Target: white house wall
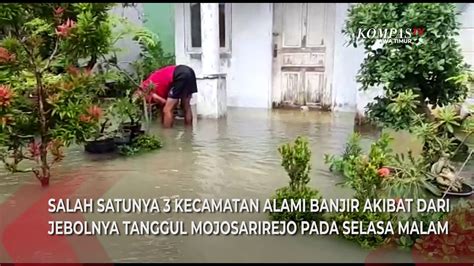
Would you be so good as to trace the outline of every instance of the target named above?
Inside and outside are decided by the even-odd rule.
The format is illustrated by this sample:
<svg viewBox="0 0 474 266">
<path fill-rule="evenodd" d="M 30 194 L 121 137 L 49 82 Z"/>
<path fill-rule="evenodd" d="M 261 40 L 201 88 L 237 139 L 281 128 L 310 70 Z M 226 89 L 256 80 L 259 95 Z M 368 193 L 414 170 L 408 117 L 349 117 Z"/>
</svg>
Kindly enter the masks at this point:
<svg viewBox="0 0 474 266">
<path fill-rule="evenodd" d="M 347 11 L 349 7 L 349 3 L 337 3 L 336 5 L 335 42 L 333 80 L 333 89 L 332 93 L 333 97 L 333 109 L 336 111 L 354 111 L 358 102 L 365 101 L 368 97 L 362 94 L 358 96 L 358 86 L 355 78 L 360 65 L 364 57 L 364 51 L 361 47 L 356 48 L 346 45 L 346 37 L 341 33 L 347 16 Z"/>
<path fill-rule="evenodd" d="M 460 21 L 462 25 L 460 31 L 459 39 L 461 47 L 462 48 L 464 57 L 466 62 L 472 66 L 474 66 L 474 4 L 470 3 L 460 4 L 461 11 L 463 12 Z"/>
<path fill-rule="evenodd" d="M 271 108 L 272 78 L 272 53 L 273 3 L 232 3 L 231 29 L 231 55 L 220 55 L 221 72 L 226 74 L 227 106 Z M 358 91 L 359 85 L 356 81 L 356 76 L 364 57 L 363 48 L 346 47 L 346 38 L 341 32 L 346 18 L 349 3 L 336 3 L 334 60 L 332 93 L 333 111 L 356 111 L 363 115 L 365 106 L 377 95 L 381 93 L 380 88 L 365 92 Z M 178 64 L 186 64 L 194 68 L 198 77 L 201 72 L 201 64 L 199 55 L 190 56 L 186 51 L 185 42 L 185 34 L 184 3 L 176 3 L 175 9 L 176 27 L 175 41 L 176 45 L 176 60 Z M 462 24 L 459 38 L 466 61 L 474 66 L 474 4 L 460 4 L 463 10 L 460 20 Z"/>
<path fill-rule="evenodd" d="M 465 61 L 470 65 L 474 71 L 474 4 L 470 3 L 462 3 L 464 4 L 459 4 L 460 8 L 463 13 L 460 20 L 461 24 L 462 24 L 459 37 L 460 44 L 462 49 Z M 464 110 L 467 111 L 470 109 L 470 106 L 474 105 L 474 96 L 472 91 L 464 106 Z"/>
<path fill-rule="evenodd" d="M 270 108 L 272 49 L 272 16 L 273 12 L 272 7 L 273 3 L 232 3 L 231 30 L 231 50 L 230 55 L 221 55 L 220 66 L 221 72 L 226 74 L 227 104 L 229 106 L 265 108 Z M 188 65 L 194 69 L 197 76 L 201 76 L 201 61 L 199 55 L 191 55 L 187 53 L 185 45 L 185 26 L 184 9 L 186 5 L 182 3 L 176 3 L 175 8 L 175 26 L 176 60 L 177 64 L 184 64 Z"/>
</svg>

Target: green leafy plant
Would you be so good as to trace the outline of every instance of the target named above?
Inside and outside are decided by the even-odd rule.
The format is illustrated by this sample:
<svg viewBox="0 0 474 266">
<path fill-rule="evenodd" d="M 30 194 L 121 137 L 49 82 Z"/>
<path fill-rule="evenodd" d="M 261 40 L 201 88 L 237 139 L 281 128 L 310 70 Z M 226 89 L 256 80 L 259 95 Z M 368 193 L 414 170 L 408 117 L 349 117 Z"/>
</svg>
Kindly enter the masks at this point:
<svg viewBox="0 0 474 266">
<path fill-rule="evenodd" d="M 305 199 L 307 203 L 314 199 L 322 199 L 318 191 L 307 186 L 310 180 L 309 174 L 311 169 L 310 161 L 311 159 L 311 151 L 308 145 L 308 141 L 301 137 L 297 137 L 294 143 L 288 143 L 280 146 L 278 150 L 282 158 L 282 165 L 286 171 L 290 179 L 288 186 L 278 189 L 272 198 L 275 200 L 277 208 L 281 208 L 284 201 L 299 200 Z M 274 220 L 297 221 L 308 220 L 306 221 L 322 219 L 323 213 L 312 213 L 309 209 L 302 212 L 271 212 L 270 217 Z"/>
<path fill-rule="evenodd" d="M 454 137 L 450 137 L 446 134 L 440 134 L 439 128 L 435 122 L 421 122 L 419 125 L 414 127 L 413 131 L 418 138 L 422 140 L 423 144 L 423 151 L 421 155 L 427 162 L 434 163 L 440 159 L 443 154 L 449 154 L 453 155 L 455 151 L 457 146 L 455 142 L 456 139 Z"/>
<path fill-rule="evenodd" d="M 114 114 L 114 118 L 121 122 L 119 123 L 124 123 L 128 122 L 133 125 L 140 121 L 141 116 L 140 107 L 134 103 L 132 97 L 128 96 L 130 91 L 129 89 L 125 96 L 120 98 L 114 99 L 113 103 L 109 107 L 109 111 Z"/>
<path fill-rule="evenodd" d="M 432 183 L 434 177 L 429 174 L 429 171 L 431 164 L 421 157 L 415 158 L 410 151 L 406 156 L 403 154 L 396 154 L 392 164 L 386 167 L 392 172 L 382 180 L 382 190 L 386 193 L 388 198 L 410 198 L 416 200 L 428 197 L 427 190 L 438 196 L 442 195 L 441 191 Z"/>
<path fill-rule="evenodd" d="M 311 151 L 309 148 L 307 140 L 300 137 L 298 137 L 293 144 L 289 143 L 280 146 L 278 150 L 282 157 L 282 165 L 288 174 L 290 179 L 289 186 L 291 190 L 297 190 L 307 185 L 310 180 L 309 173 L 311 169 L 310 161 L 311 157 Z"/>
<path fill-rule="evenodd" d="M 356 198 L 364 199 L 369 198 L 376 198 L 378 194 L 382 180 L 379 174 L 379 169 L 390 163 L 392 159 L 392 151 L 389 145 L 392 139 L 388 134 L 384 133 L 378 140 L 371 145 L 368 154 L 362 153 L 360 145 L 360 136 L 357 134 L 352 135 L 347 144 L 345 152 L 340 158 L 333 156 L 326 155 L 326 163 L 330 164 L 330 171 L 335 170 L 342 174 L 346 177 L 345 185 L 347 185 L 354 189 Z"/>
<path fill-rule="evenodd" d="M 410 106 L 416 106 L 417 113 L 424 114 L 429 113 L 425 99 L 434 106 L 440 106 L 463 101 L 467 93 L 466 86 L 450 78 L 463 74 L 466 68 L 463 64 L 463 57 L 456 37 L 460 26 L 457 17 L 456 5 L 448 3 L 365 3 L 352 5 L 348 11 L 348 15 L 343 32 L 348 38 L 348 44 L 355 47 L 362 46 L 365 50 L 365 58 L 358 73 L 357 80 L 361 85 L 361 90 L 367 90 L 377 86 L 382 87 L 385 95 L 374 98 L 375 102 L 368 105 L 368 111 L 367 115 L 385 125 L 408 128 L 411 122 L 406 116 L 398 117 L 397 113 L 404 113 L 403 109 L 386 112 L 390 105 L 391 99 L 406 100 L 411 100 Z M 380 32 L 396 30 L 398 36 L 375 36 L 368 34 L 371 29 Z M 409 41 L 400 42 L 392 40 L 399 37 L 401 31 Z M 374 46 L 379 38 L 386 38 L 392 41 L 381 43 L 378 48 Z M 404 97 L 398 98 L 400 93 L 405 93 Z M 418 95 L 417 101 L 413 99 L 414 94 Z M 416 93 L 412 94 L 408 90 L 412 90 Z"/>
<path fill-rule="evenodd" d="M 359 211 L 360 212 L 350 212 L 336 213 L 331 215 L 331 219 L 337 223 L 340 231 L 344 231 L 343 223 L 347 221 L 364 221 L 363 230 L 367 230 L 369 222 L 377 223 L 376 222 L 382 221 L 386 223 L 395 221 L 395 217 L 390 213 L 376 212 L 372 213 Z M 373 249 L 382 245 L 388 243 L 391 235 L 361 234 L 355 235 L 342 235 L 343 238 L 353 241 L 357 243 L 362 247 L 368 249 Z"/>
<path fill-rule="evenodd" d="M 88 138 L 84 139 L 87 141 L 97 141 L 112 138 L 115 136 L 116 132 L 116 125 L 114 122 L 112 114 L 107 109 L 105 112 L 101 111 L 102 113 L 100 117 L 98 118 L 97 123 L 94 124 L 94 131 L 90 134 Z M 103 110 L 102 108 L 99 110 Z M 99 108 L 101 107 L 96 107 Z"/>
<path fill-rule="evenodd" d="M 122 68 L 117 61 L 117 49 L 113 51 L 113 56 L 109 59 L 103 57 L 106 63 L 102 66 L 101 70 L 110 75 L 109 79 L 115 80 L 114 86 L 119 90 L 130 91 L 128 90 L 136 91 L 133 96 L 138 96 L 137 99 L 141 99 L 142 107 L 142 113 L 147 125 L 145 130 L 149 130 L 149 123 L 151 119 L 151 105 L 148 105 L 145 96 L 149 94 L 140 90 L 142 82 L 154 71 L 164 66 L 174 64 L 174 56 L 166 53 L 162 50 L 161 42 L 156 34 L 145 28 L 133 24 L 126 20 L 116 17 L 115 21 L 121 25 L 125 29 L 117 33 L 116 41 L 126 36 L 132 36 L 133 40 L 139 44 L 141 49 L 140 58 L 131 64 L 134 71 L 130 73 Z M 143 88 L 149 90 L 152 88 Z"/>
<path fill-rule="evenodd" d="M 51 3 L 5 3 L 0 6 L 0 115 L 2 123 L 0 130 L 1 139 L 4 152 L 1 157 L 8 170 L 15 172 L 33 172 L 42 185 L 48 185 L 51 176 L 50 167 L 64 157 L 61 150 L 74 142 L 82 142 L 93 133 L 96 125 L 103 111 L 94 104 L 95 96 L 100 88 L 96 74 L 91 72 L 99 56 L 108 52 L 111 47 L 111 26 L 109 22 L 109 11 L 113 5 L 105 3 L 65 3 L 61 4 Z M 33 161 L 35 166 L 25 169 L 18 165 L 24 160 Z M 51 162 L 48 153 L 54 157 Z"/>
<path fill-rule="evenodd" d="M 126 145 L 120 146 L 119 150 L 122 155 L 126 156 L 130 156 L 159 149 L 162 148 L 162 143 L 160 139 L 153 135 L 142 135 L 134 139 L 131 145 Z"/>
<path fill-rule="evenodd" d="M 141 48 L 141 57 L 139 61 L 135 62 L 135 70 L 139 78 L 142 80 L 149 76 L 152 72 L 167 65 L 171 65 L 175 63 L 175 59 L 173 55 L 164 52 L 161 42 L 158 36 L 151 31 L 145 28 L 140 28 L 135 32 L 134 36 L 134 40 L 138 42 Z"/>
<path fill-rule="evenodd" d="M 288 202 L 292 201 L 297 202 L 303 200 L 308 204 L 315 199 L 320 199 L 321 197 L 318 191 L 314 189 L 305 186 L 301 188 L 293 191 L 290 187 L 285 187 L 277 189 L 276 194 L 270 199 L 275 201 L 275 205 L 280 209 L 283 204 L 283 200 Z M 274 212 L 270 213 L 272 220 L 281 221 L 293 221 L 297 222 L 304 221 L 314 221 L 322 219 L 322 213 L 313 212 L 309 211 L 295 212 Z"/>
<path fill-rule="evenodd" d="M 326 164 L 329 164 L 329 171 L 336 171 L 343 174 L 345 176 L 351 176 L 353 170 L 352 166 L 356 163 L 353 161 L 362 155 L 362 148 L 360 144 L 361 135 L 358 133 L 353 133 L 346 144 L 342 156 L 339 157 L 332 155 L 325 154 L 324 160 Z"/>
</svg>

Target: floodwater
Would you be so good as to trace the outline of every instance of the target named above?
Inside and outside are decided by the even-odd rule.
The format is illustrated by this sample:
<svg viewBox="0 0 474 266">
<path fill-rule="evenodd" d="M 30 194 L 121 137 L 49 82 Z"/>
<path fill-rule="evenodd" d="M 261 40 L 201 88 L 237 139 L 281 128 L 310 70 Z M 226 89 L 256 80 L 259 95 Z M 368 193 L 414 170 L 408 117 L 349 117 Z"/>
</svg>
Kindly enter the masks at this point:
<svg viewBox="0 0 474 266">
<path fill-rule="evenodd" d="M 280 157 L 277 150 L 278 146 L 301 135 L 309 139 L 313 156 L 310 185 L 320 190 L 323 196 L 329 198 L 347 198 L 351 196 L 351 190 L 335 185 L 343 180 L 329 172 L 323 160 L 325 154 L 340 154 L 348 137 L 354 130 L 353 113 L 339 113 L 304 112 L 297 110 L 269 110 L 230 108 L 226 118 L 218 120 L 197 119 L 193 128 L 185 129 L 182 122 L 178 120 L 174 128 L 165 130 L 154 124 L 151 130 L 162 138 L 164 146 L 161 150 L 130 158 L 112 158 L 108 156 L 92 156 L 84 153 L 82 147 L 69 148 L 67 159 L 55 168 L 54 175 L 49 189 L 61 186 L 76 186 L 84 182 L 70 197 L 77 198 L 91 196 L 102 198 L 158 198 L 162 197 L 199 198 L 243 198 L 264 200 L 271 196 L 276 189 L 287 184 L 288 178 L 280 163 Z M 365 262 L 370 252 L 361 248 L 353 242 L 333 236 L 300 236 L 97 236 L 108 259 L 117 262 Z M 260 221 L 268 219 L 265 213 L 245 214 L 182 214 L 162 213 L 154 214 L 94 213 L 84 215 L 88 221 L 182 220 L 186 222 L 205 220 L 245 220 Z M 0 180 L 0 204 L 21 192 L 22 187 L 28 187 L 35 192 L 43 190 L 33 176 L 21 174 L 17 175 L 4 174 Z M 37 261 L 54 262 L 57 254 L 42 247 L 32 247 L 33 254 L 16 255 L 17 259 L 27 262 Z M 79 256 L 80 262 L 101 262 L 104 258 L 97 248 Z M 385 258 L 391 261 L 410 262 L 411 253 L 398 251 Z M 376 133 L 364 133 L 364 143 L 368 144 L 376 137 Z M 0 252 L 0 261 L 9 261 L 12 255 L 5 257 L 5 252 Z M 76 242 L 76 250 L 87 249 L 85 241 L 79 249 Z M 27 199 L 28 195 L 21 195 L 17 198 Z M 7 245 L 6 241 L 3 235 L 2 245 Z M 93 192 L 102 190 L 98 195 Z M 13 249 L 5 246 L 6 251 Z"/>
</svg>

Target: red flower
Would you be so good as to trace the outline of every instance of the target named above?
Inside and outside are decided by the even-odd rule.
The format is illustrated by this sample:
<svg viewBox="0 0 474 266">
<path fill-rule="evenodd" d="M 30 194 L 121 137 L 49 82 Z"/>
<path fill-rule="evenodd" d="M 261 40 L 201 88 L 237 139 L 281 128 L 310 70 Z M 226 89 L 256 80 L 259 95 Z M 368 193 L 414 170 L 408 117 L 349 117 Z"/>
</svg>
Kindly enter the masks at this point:
<svg viewBox="0 0 474 266">
<path fill-rule="evenodd" d="M 382 177 L 385 177 L 389 175 L 390 174 L 390 170 L 388 168 L 384 167 L 383 167 L 379 169 L 378 168 L 377 174 Z"/>
<path fill-rule="evenodd" d="M 417 35 L 421 37 L 424 33 L 425 32 L 425 28 L 421 27 L 414 27 L 413 30 L 413 35 Z"/>
<path fill-rule="evenodd" d="M 81 114 L 79 118 L 80 121 L 84 123 L 90 123 L 92 119 L 91 116 L 83 114 Z"/>
<path fill-rule="evenodd" d="M 89 108 L 87 112 L 92 118 L 97 120 L 102 116 L 102 112 L 103 113 L 101 108 L 95 105 L 94 105 L 90 107 Z"/>
<path fill-rule="evenodd" d="M 59 8 L 58 6 L 55 10 L 54 8 L 54 12 L 55 16 L 59 17 L 62 16 L 65 10 L 65 9 L 59 6 Z"/>
<path fill-rule="evenodd" d="M 68 66 L 67 71 L 70 75 L 76 76 L 79 75 L 80 71 L 77 67 L 70 65 L 72 66 Z"/>
<path fill-rule="evenodd" d="M 65 37 L 69 36 L 71 29 L 73 29 L 75 27 L 75 23 L 73 20 L 67 19 L 68 20 L 64 23 L 58 26 L 56 30 L 56 34 L 61 37 Z"/>
<path fill-rule="evenodd" d="M 15 61 L 16 57 L 15 54 L 10 53 L 6 48 L 0 47 L 0 63 L 6 63 Z"/>
<path fill-rule="evenodd" d="M 0 85 L 0 106 L 3 107 L 8 107 L 11 103 L 11 99 L 13 95 L 12 92 L 8 86 L 4 85 Z"/>
</svg>

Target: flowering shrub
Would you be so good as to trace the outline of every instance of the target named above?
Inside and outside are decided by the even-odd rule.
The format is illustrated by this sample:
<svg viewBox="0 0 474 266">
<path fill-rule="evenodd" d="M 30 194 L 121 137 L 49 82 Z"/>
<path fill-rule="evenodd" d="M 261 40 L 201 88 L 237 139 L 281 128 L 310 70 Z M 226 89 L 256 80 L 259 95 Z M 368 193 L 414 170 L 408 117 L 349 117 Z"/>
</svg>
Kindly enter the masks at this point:
<svg viewBox="0 0 474 266">
<path fill-rule="evenodd" d="M 33 172 L 43 185 L 49 185 L 51 165 L 64 157 L 62 149 L 73 142 L 81 142 L 93 133 L 97 127 L 97 123 L 102 114 L 101 109 L 94 105 L 96 92 L 99 88 L 99 78 L 90 71 L 100 56 L 107 53 L 111 47 L 111 26 L 108 13 L 113 4 L 99 3 L 33 3 L 9 4 L 0 4 L 0 145 L 2 149 L 0 158 L 4 163 L 7 169 L 13 172 Z M 23 168 L 18 165 L 24 160 L 32 160 L 35 164 L 30 168 Z"/>
<path fill-rule="evenodd" d="M 378 175 L 382 177 L 386 177 L 390 174 L 390 170 L 388 169 L 389 168 L 383 167 L 381 168 L 377 171 Z"/>
</svg>

